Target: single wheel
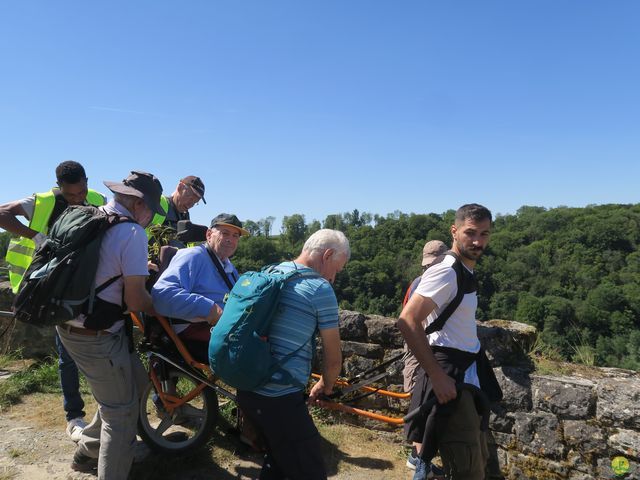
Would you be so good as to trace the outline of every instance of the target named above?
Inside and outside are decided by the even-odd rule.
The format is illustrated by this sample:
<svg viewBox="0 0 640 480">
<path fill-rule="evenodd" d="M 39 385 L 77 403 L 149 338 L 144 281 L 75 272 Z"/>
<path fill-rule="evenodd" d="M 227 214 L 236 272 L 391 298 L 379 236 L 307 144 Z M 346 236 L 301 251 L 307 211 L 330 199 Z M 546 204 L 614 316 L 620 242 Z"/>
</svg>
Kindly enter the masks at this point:
<svg viewBox="0 0 640 480">
<path fill-rule="evenodd" d="M 193 451 L 202 446 L 211 438 L 218 414 L 218 401 L 216 392 L 209 387 L 205 387 L 201 392 L 188 402 L 178 407 L 170 415 L 165 409 L 159 398 L 152 382 L 149 382 L 141 397 L 138 431 L 141 437 L 150 448 L 158 452 L 177 455 Z M 162 384 L 168 384 L 170 389 L 175 384 L 175 396 L 182 399 L 200 383 L 188 375 L 178 370 L 169 370 L 168 375 L 168 380 Z"/>
</svg>

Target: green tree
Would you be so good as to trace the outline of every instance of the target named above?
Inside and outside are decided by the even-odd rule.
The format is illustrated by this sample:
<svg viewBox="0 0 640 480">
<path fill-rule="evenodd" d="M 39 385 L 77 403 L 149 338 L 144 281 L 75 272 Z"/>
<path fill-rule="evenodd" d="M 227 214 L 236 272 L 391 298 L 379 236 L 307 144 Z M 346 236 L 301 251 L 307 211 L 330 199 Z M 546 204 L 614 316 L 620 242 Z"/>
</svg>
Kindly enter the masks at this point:
<svg viewBox="0 0 640 480">
<path fill-rule="evenodd" d="M 282 227 L 282 233 L 281 238 L 288 247 L 295 247 L 300 243 L 304 241 L 307 232 L 307 228 L 304 215 L 298 214 L 293 214 L 292 216 L 283 216 Z"/>
</svg>

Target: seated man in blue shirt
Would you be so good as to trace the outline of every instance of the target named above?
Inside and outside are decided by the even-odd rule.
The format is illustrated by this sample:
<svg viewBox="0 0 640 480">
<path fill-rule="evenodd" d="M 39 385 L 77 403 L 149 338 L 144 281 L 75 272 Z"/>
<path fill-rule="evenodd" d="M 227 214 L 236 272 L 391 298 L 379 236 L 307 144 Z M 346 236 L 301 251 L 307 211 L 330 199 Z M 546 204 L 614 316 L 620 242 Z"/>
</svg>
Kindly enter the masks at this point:
<svg viewBox="0 0 640 480">
<path fill-rule="evenodd" d="M 216 324 L 222 313 L 224 298 L 238 278 L 238 272 L 229 259 L 237 249 L 239 237 L 250 235 L 235 215 L 222 213 L 214 218 L 206 234 L 206 242 L 201 245 L 179 250 L 153 287 L 151 293 L 155 309 L 160 314 L 171 318 L 174 330 L 186 344 L 194 358 L 204 363 L 208 363 L 208 346 L 211 326 Z"/>
</svg>

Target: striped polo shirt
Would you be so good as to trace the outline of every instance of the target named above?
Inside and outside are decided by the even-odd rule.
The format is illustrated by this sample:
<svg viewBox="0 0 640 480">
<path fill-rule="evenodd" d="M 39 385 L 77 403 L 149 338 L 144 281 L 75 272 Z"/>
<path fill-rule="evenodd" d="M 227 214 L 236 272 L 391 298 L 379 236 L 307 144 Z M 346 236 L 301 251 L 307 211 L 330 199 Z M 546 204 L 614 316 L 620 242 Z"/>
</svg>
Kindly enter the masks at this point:
<svg viewBox="0 0 640 480">
<path fill-rule="evenodd" d="M 273 319 L 268 337 L 274 358 L 280 359 L 299 349 L 295 354 L 281 366 L 303 385 L 307 384 L 311 371 L 311 364 L 315 343 L 315 330 L 338 328 L 338 304 L 331 284 L 322 277 L 315 278 L 297 278 L 286 283 L 281 293 L 279 308 Z M 254 391 L 258 394 L 275 397 L 295 392 L 300 390 L 299 386 L 278 384 L 270 382 Z M 282 263 L 276 268 L 283 272 L 299 269 L 309 271 L 314 271 L 303 265 L 289 261 Z"/>
</svg>

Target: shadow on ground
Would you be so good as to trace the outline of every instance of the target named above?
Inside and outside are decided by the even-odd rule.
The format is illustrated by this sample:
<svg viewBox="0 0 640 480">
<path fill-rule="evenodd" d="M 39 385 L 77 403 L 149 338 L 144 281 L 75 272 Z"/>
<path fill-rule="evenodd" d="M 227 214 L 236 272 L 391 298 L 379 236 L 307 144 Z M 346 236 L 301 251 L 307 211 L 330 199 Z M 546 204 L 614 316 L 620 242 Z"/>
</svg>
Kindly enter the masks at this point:
<svg viewBox="0 0 640 480">
<path fill-rule="evenodd" d="M 206 447 L 187 455 L 174 457 L 164 454 L 152 453 L 142 462 L 134 466 L 130 475 L 130 480 L 153 480 L 161 478 L 168 480 L 209 480 L 213 478 L 221 480 L 255 479 L 259 477 L 262 463 L 262 454 L 254 451 L 239 441 L 239 436 L 229 424 L 223 421 Z M 391 461 L 361 456 L 353 456 L 341 450 L 338 446 L 322 437 L 322 448 L 328 476 L 332 477 L 345 470 L 358 469 L 385 471 L 394 468 Z"/>
</svg>

